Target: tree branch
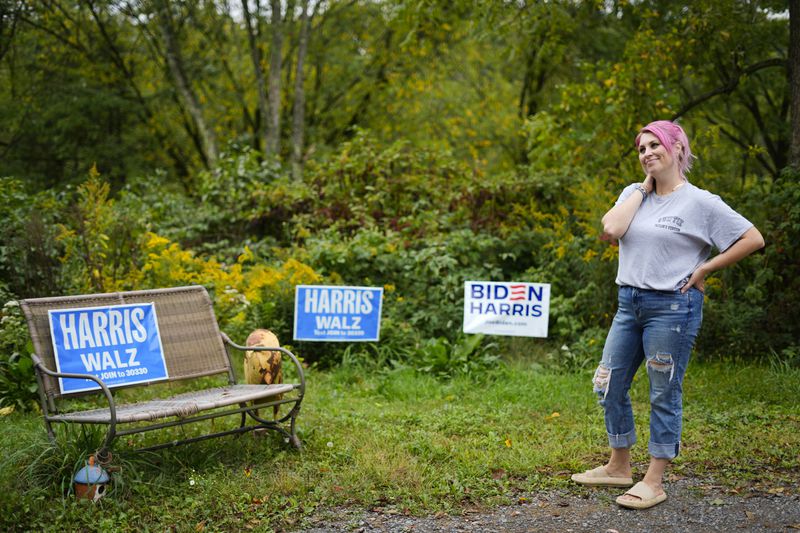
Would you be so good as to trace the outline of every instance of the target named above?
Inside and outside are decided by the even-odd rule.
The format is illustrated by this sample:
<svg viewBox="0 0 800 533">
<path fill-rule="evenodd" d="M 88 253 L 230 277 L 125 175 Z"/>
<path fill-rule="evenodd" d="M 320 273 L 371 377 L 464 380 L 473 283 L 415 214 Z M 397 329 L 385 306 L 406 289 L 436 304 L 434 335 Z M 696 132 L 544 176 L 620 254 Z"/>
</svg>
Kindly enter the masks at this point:
<svg viewBox="0 0 800 533">
<path fill-rule="evenodd" d="M 781 67 L 786 68 L 787 64 L 786 60 L 779 58 L 772 58 L 754 64 L 738 71 L 726 81 L 723 85 L 696 97 L 688 103 L 684 104 L 682 108 L 672 116 L 670 120 L 674 121 L 687 113 L 694 108 L 719 95 L 732 93 L 738 86 L 742 77 L 766 68 L 777 67 Z"/>
</svg>

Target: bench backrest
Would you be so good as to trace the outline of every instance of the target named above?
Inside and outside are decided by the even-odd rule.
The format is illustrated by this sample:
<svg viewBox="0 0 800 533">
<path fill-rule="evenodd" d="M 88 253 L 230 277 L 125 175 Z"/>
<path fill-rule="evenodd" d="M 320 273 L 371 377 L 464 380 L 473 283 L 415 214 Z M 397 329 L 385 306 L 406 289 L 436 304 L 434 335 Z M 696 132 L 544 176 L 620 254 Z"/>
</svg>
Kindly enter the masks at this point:
<svg viewBox="0 0 800 533">
<path fill-rule="evenodd" d="M 213 310 L 212 303 L 205 288 L 201 286 L 183 287 L 87 295 L 41 298 L 21 300 L 20 304 L 26 318 L 35 353 L 49 370 L 57 371 L 48 315 L 49 310 L 154 302 L 163 351 L 170 381 L 226 373 L 230 373 L 230 361 Z M 61 394 L 57 379 L 43 374 L 44 393 L 51 398 L 72 395 Z"/>
</svg>

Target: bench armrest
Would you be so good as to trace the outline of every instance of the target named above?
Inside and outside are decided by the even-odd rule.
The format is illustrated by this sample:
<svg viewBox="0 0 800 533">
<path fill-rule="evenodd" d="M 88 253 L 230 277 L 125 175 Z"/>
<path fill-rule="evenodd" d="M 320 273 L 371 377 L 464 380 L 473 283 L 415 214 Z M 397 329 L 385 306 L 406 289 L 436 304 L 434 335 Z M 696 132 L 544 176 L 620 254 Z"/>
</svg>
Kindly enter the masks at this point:
<svg viewBox="0 0 800 533">
<path fill-rule="evenodd" d="M 114 433 L 116 422 L 116 411 L 113 396 L 110 390 L 100 379 L 93 375 L 87 374 L 65 373 L 58 372 L 48 369 L 40 358 L 35 354 L 31 354 L 35 369 L 42 373 L 55 378 L 66 378 L 87 379 L 96 382 L 100 387 L 108 403 L 110 411 L 110 431 Z M 43 409 L 47 406 L 43 405 Z"/>
<path fill-rule="evenodd" d="M 305 378 L 303 369 L 301 364 L 295 355 L 290 351 L 280 347 L 247 346 L 239 345 L 233 342 L 225 333 L 221 332 L 222 337 L 224 342 L 231 347 L 241 351 L 278 351 L 290 357 L 297 370 L 300 382 L 300 395 L 303 396 L 305 389 Z"/>
</svg>

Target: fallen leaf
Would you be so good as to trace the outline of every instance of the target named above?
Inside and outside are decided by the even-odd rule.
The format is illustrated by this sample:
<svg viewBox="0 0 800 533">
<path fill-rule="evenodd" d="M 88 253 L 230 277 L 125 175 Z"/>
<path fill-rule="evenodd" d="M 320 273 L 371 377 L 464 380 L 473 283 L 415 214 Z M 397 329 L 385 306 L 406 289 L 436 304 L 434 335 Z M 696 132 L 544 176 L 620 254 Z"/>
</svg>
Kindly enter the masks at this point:
<svg viewBox="0 0 800 533">
<path fill-rule="evenodd" d="M 782 494 L 785 490 L 785 488 L 783 487 L 774 487 L 776 488 L 772 488 L 767 491 L 770 494 Z"/>
<path fill-rule="evenodd" d="M 750 520 L 754 518 L 756 514 L 750 511 L 745 511 L 746 518 Z"/>
<path fill-rule="evenodd" d="M 203 521 L 196 524 L 195 529 L 195 531 L 199 533 L 205 530 L 205 521 Z"/>
<path fill-rule="evenodd" d="M 507 438 L 505 441 L 505 446 L 509 448 L 513 447 L 512 446 L 512 442 L 510 438 Z"/>
<path fill-rule="evenodd" d="M 718 498 L 713 500 L 709 503 L 712 505 L 721 506 L 719 505 L 724 505 L 725 503 L 722 499 Z"/>
</svg>

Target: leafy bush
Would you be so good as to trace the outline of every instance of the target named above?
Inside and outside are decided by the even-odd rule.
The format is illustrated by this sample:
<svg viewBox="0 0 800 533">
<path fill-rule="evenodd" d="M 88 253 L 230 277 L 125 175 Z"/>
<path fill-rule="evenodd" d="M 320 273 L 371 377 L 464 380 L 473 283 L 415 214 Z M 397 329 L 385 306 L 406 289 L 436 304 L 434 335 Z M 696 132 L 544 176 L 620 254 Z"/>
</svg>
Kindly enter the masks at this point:
<svg viewBox="0 0 800 533">
<path fill-rule="evenodd" d="M 545 282 L 551 284 L 550 363 L 571 371 L 595 364 L 615 309 L 617 248 L 599 238 L 599 219 L 614 199 L 611 191 L 624 176 L 579 175 L 589 167 L 576 166 L 568 171 L 535 160 L 517 172 L 487 176 L 456 161 L 449 154 L 412 149 L 403 141 L 382 148 L 369 133 L 361 131 L 330 158 L 310 165 L 306 182 L 293 181 L 273 163 L 260 161 L 252 151 L 230 152 L 215 171 L 198 175 L 196 196 L 189 196 L 155 176 L 133 180 L 115 194 L 95 171 L 72 192 L 31 196 L 14 180 L 5 180 L 3 213 L 10 221 L 0 232 L 11 238 L 0 250 L 0 265 L 12 294 L 29 283 L 31 294 L 129 289 L 201 283 L 210 290 L 222 328 L 241 341 L 255 327 L 272 328 L 286 344 L 291 337 L 294 287 L 300 283 L 384 286 L 383 331 L 380 344 L 361 346 L 333 343 L 296 343 L 295 349 L 308 350 L 307 360 L 328 366 L 340 362 L 364 364 L 371 358 L 388 367 L 404 364 L 447 376 L 446 364 L 458 367 L 461 347 L 466 341 L 461 331 L 464 282 L 468 280 Z M 791 315 L 800 303 L 800 261 L 795 244 L 800 236 L 800 189 L 796 175 L 787 173 L 776 182 L 748 182 L 738 195 L 725 198 L 745 213 L 753 213 L 769 244 L 765 252 L 709 278 L 705 323 L 697 344 L 700 355 L 732 353 L 751 356 L 791 353 L 797 337 L 795 322 L 769 318 Z M 42 235 L 41 250 L 18 264 L 10 259 L 31 244 L 29 235 Z M 533 123 L 529 133 L 544 143 L 545 130 Z M 44 213 L 39 233 L 33 231 L 36 208 Z"/>
<path fill-rule="evenodd" d="M 796 311 L 800 306 L 800 253 L 796 244 L 800 238 L 800 175 L 786 170 L 778 181 L 748 190 L 742 199 L 744 212 L 764 215 L 753 221 L 763 234 L 766 242 L 766 248 L 735 266 L 717 273 L 709 280 L 704 312 L 704 323 L 698 341 L 699 351 L 710 354 L 766 357 L 770 352 L 790 354 L 797 345 L 797 321 L 787 318 L 797 315 Z"/>
<path fill-rule="evenodd" d="M 0 313 L 0 406 L 17 408 L 24 411 L 34 408 L 38 399 L 36 382 L 33 367 L 33 362 L 30 356 L 32 349 L 24 319 L 18 302 L 11 300 L 5 303 Z"/>
<path fill-rule="evenodd" d="M 454 343 L 443 337 L 426 339 L 418 349 L 410 353 L 408 362 L 415 370 L 441 378 L 449 378 L 459 375 L 474 377 L 485 376 L 489 371 L 496 370 L 501 363 L 496 343 L 486 343 L 484 335 L 461 335 Z"/>
<path fill-rule="evenodd" d="M 0 278 L 12 294 L 23 296 L 38 296 L 45 295 L 57 290 L 60 267 L 55 222 L 63 208 L 54 191 L 35 193 L 28 192 L 22 182 L 12 178 L 0 178 L 0 251 Z"/>
</svg>

